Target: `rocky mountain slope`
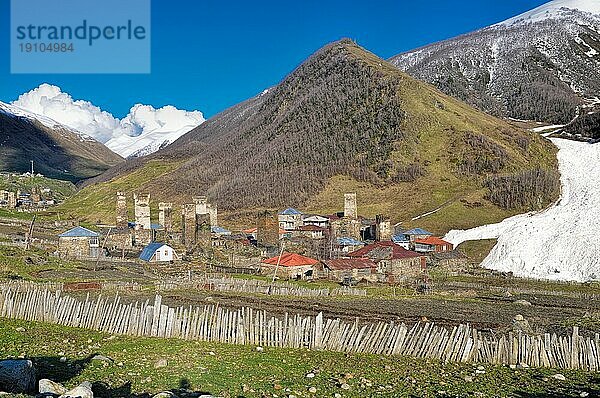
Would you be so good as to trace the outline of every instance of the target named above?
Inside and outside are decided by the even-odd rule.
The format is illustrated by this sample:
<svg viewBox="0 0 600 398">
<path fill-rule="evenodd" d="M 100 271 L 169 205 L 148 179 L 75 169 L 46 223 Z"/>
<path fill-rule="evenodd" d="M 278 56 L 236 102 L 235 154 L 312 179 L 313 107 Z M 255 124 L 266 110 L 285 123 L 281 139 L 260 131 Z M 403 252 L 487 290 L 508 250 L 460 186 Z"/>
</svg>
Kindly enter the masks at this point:
<svg viewBox="0 0 600 398">
<path fill-rule="evenodd" d="M 48 177 L 75 182 L 99 175 L 111 167 L 123 161 L 121 157 L 90 137 L 60 124 L 53 120 L 43 116 L 30 113 L 18 107 L 0 102 L 0 171 L 10 171 L 25 172 L 30 170 L 30 161 L 33 160 L 35 171 L 41 173 Z"/>
<path fill-rule="evenodd" d="M 362 211 L 368 216 L 380 211 L 402 221 L 440 207 L 430 218 L 418 220 L 420 224 L 443 230 L 453 226 L 479 225 L 485 220 L 498 220 L 516 210 L 549 203 L 558 195 L 558 181 L 554 146 L 540 136 L 514 127 L 443 94 L 433 87 L 410 77 L 388 63 L 348 40 L 325 45 L 276 86 L 215 116 L 167 147 L 147 157 L 127 161 L 92 181 L 64 208 L 82 217 L 111 218 L 112 205 L 106 213 L 90 215 L 80 211 L 103 199 L 112 204 L 115 189 L 151 191 L 156 201 L 167 200 L 181 203 L 194 195 L 206 193 L 221 209 L 231 212 L 249 209 L 300 206 L 317 211 L 332 211 L 340 208 L 343 191 L 357 191 Z M 504 181 L 493 180 L 500 174 L 524 189 L 534 185 L 533 175 L 549 184 L 541 186 L 532 200 L 491 201 L 493 191 L 503 198 Z"/>
<path fill-rule="evenodd" d="M 495 25 L 451 39 L 400 54 L 390 59 L 391 63 L 415 77 L 433 84 L 447 94 L 453 96 L 494 115 L 518 119 L 544 121 L 553 124 L 569 124 L 576 115 L 582 116 L 594 111 L 593 105 L 600 96 L 600 0 L 554 0 L 538 8 Z"/>
</svg>

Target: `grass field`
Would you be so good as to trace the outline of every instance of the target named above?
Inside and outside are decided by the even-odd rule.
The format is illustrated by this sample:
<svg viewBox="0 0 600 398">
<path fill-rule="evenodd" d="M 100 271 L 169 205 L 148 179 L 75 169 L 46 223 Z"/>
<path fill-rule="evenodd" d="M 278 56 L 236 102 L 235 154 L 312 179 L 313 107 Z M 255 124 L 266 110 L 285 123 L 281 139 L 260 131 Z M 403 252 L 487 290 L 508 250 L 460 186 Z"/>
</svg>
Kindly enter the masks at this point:
<svg viewBox="0 0 600 398">
<path fill-rule="evenodd" d="M 562 397 L 599 396 L 600 387 L 597 373 L 546 369 L 511 369 L 507 367 L 487 365 L 479 370 L 477 364 L 445 364 L 429 360 L 284 349 L 266 348 L 261 353 L 252 346 L 240 346 L 169 339 L 124 337 L 53 325 L 0 319 L 0 358 L 30 357 L 38 367 L 38 378 L 47 378 L 64 383 L 70 387 L 85 381 L 93 382 L 96 396 L 107 397 L 127 396 L 171 390 L 181 396 L 203 392 L 225 397 L 333 397 L 339 394 L 343 397 L 541 397 Z M 114 360 L 110 362 L 89 359 L 97 353 Z M 154 368 L 159 359 L 167 359 L 167 366 Z M 559 373 L 567 379 L 561 382 L 552 376 Z M 308 392 L 311 387 L 316 389 L 315 393 Z M 341 384 L 347 384 L 349 389 L 342 388 Z M 314 378 L 305 377 L 313 372 Z"/>
</svg>

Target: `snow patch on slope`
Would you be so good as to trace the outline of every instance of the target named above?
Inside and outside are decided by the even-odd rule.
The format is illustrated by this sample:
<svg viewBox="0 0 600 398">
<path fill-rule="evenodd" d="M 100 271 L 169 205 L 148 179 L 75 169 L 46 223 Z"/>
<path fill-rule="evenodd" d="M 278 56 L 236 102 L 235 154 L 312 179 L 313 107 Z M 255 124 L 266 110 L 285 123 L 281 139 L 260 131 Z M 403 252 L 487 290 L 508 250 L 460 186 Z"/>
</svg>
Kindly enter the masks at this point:
<svg viewBox="0 0 600 398">
<path fill-rule="evenodd" d="M 498 242 L 481 265 L 486 268 L 506 272 L 511 272 L 517 276 L 543 279 L 581 281 L 600 280 L 600 246 L 597 241 L 600 234 L 600 225 L 597 221 L 600 207 L 600 191 L 597 184 L 600 179 L 600 167 L 595 167 L 600 161 L 600 145 L 559 139 L 551 139 L 559 149 L 558 157 L 562 189 L 561 198 L 555 205 L 542 212 L 514 216 L 496 224 L 487 225 L 463 231 L 455 230 L 449 232 L 444 239 L 457 245 L 465 241 L 488 239 L 498 239 Z"/>
<path fill-rule="evenodd" d="M 521 23 L 530 23 L 542 21 L 548 19 L 559 19 L 570 14 L 572 10 L 576 10 L 596 15 L 600 15 L 600 1 L 596 0 L 553 0 L 534 9 L 509 19 L 497 25 L 503 25 L 510 26 Z"/>
<path fill-rule="evenodd" d="M 88 101 L 76 100 L 56 86 L 47 84 L 42 84 L 37 88 L 20 96 L 12 105 L 22 110 L 59 123 L 88 135 L 94 138 L 122 156 L 127 157 L 139 152 L 147 154 L 167 145 L 206 120 L 200 111 L 190 111 L 180 110 L 172 106 L 167 106 L 157 109 L 148 105 L 135 104 L 125 118 L 119 119 Z"/>
</svg>

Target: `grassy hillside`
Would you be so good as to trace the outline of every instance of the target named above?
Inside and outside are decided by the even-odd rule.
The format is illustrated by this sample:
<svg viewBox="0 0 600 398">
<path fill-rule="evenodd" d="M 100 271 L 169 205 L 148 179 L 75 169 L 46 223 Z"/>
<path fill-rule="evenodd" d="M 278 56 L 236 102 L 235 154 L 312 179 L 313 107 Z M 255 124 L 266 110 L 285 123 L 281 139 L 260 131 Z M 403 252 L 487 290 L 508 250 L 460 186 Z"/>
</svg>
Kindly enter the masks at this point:
<svg viewBox="0 0 600 398">
<path fill-rule="evenodd" d="M 558 193 L 558 178 L 554 145 L 538 136 L 512 126 L 445 95 L 431 86 L 411 78 L 386 62 L 347 39 L 329 45 L 318 51 L 273 89 L 223 112 L 187 134 L 170 146 L 145 159 L 130 161 L 116 167 L 94 180 L 63 208 L 89 220 L 112 218 L 113 199 L 98 210 L 96 199 L 113 197 L 116 190 L 125 184 L 129 190 L 143 190 L 153 192 L 155 202 L 167 200 L 182 203 L 195 195 L 206 194 L 226 213 L 247 215 L 249 210 L 294 206 L 320 212 L 339 210 L 342 206 L 342 193 L 356 191 L 363 206 L 360 212 L 368 217 L 381 212 L 408 224 L 411 218 L 444 206 L 438 213 L 419 222 L 441 233 L 450 228 L 465 227 L 498 220 L 508 215 L 554 201 Z M 549 182 L 530 203 L 515 203 L 498 199 L 500 195 L 490 195 L 489 178 L 504 175 L 507 180 L 521 182 L 520 173 L 535 170 L 547 173 Z"/>
<path fill-rule="evenodd" d="M 18 190 L 25 192 L 31 192 L 32 188 L 43 189 L 47 188 L 51 190 L 51 195 L 53 199 L 62 200 L 71 196 L 76 192 L 76 188 L 74 184 L 68 181 L 64 181 L 38 176 L 33 177 L 15 176 L 10 173 L 0 173 L 0 190 L 6 190 L 15 192 Z"/>
</svg>

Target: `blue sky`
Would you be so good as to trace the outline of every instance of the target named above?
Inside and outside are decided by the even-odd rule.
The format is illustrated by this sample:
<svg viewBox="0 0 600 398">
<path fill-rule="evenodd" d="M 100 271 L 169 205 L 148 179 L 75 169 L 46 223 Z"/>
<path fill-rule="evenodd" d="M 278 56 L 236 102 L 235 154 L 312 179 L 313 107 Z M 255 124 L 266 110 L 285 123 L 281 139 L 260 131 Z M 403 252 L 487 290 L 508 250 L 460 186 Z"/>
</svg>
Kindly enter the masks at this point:
<svg viewBox="0 0 600 398">
<path fill-rule="evenodd" d="M 125 116 L 132 105 L 138 103 L 160 106 L 171 104 L 183 109 L 202 111 L 209 117 L 276 84 L 308 56 L 326 43 L 345 37 L 351 38 L 367 49 L 385 59 L 398 53 L 474 30 L 503 20 L 543 4 L 544 0 L 435 0 L 425 1 L 403 0 L 328 0 L 278 1 L 152 0 L 152 73 L 143 75 L 86 74 L 82 75 L 40 74 L 24 75 L 10 74 L 9 43 L 10 0 L 0 0 L 0 100 L 7 102 L 45 82 L 57 85 L 77 99 L 88 100 L 119 117 Z"/>
</svg>

